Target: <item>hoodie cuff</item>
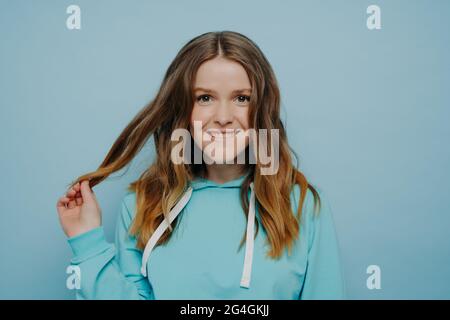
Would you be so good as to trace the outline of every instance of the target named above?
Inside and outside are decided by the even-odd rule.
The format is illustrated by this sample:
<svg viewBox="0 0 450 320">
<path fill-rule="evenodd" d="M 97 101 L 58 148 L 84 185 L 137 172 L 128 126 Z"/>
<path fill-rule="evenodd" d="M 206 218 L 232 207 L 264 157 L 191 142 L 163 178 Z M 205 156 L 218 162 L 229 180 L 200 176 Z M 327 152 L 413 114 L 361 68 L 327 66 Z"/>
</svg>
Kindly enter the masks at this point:
<svg viewBox="0 0 450 320">
<path fill-rule="evenodd" d="M 113 245 L 106 241 L 103 225 L 73 237 L 67 239 L 70 246 L 74 255 L 74 258 L 78 260 L 82 258 L 86 258 L 90 256 L 96 255 L 104 251 Z"/>
</svg>

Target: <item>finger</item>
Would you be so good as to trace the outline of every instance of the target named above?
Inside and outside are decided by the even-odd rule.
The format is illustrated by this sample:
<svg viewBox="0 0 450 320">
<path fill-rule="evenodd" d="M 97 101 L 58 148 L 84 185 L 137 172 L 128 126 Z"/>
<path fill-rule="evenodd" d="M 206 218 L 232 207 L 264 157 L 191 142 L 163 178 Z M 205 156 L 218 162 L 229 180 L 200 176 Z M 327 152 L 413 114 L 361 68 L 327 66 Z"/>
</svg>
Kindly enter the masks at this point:
<svg viewBox="0 0 450 320">
<path fill-rule="evenodd" d="M 78 181 L 73 187 L 74 190 L 77 191 L 77 194 L 80 190 L 80 184 Z"/>
<path fill-rule="evenodd" d="M 68 191 L 64 196 L 70 199 L 74 199 L 76 192 L 75 194 Z"/>
<path fill-rule="evenodd" d="M 80 188 L 83 201 L 87 202 L 91 202 L 95 201 L 95 196 L 91 189 L 89 185 L 89 181 L 87 180 L 83 180 L 85 181 L 82 181 Z"/>
<path fill-rule="evenodd" d="M 76 193 L 76 192 L 73 188 L 73 187 L 65 194 L 69 197 L 75 197 Z"/>
<path fill-rule="evenodd" d="M 57 204 L 57 208 L 65 208 L 67 203 L 71 200 L 70 199 L 64 196 L 60 198 L 59 197 Z"/>
<path fill-rule="evenodd" d="M 75 200 L 70 200 L 68 206 L 69 209 L 73 209 L 76 205 L 76 204 Z"/>
<path fill-rule="evenodd" d="M 83 204 L 83 200 L 81 196 L 76 198 L 75 197 L 76 204 L 79 206 Z"/>
</svg>

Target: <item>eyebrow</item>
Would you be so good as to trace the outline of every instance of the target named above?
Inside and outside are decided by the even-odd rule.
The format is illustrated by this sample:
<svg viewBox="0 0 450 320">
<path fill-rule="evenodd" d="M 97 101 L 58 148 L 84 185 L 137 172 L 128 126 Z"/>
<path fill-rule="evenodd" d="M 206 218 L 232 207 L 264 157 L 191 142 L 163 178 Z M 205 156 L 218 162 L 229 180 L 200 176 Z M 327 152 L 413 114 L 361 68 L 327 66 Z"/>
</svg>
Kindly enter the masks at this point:
<svg viewBox="0 0 450 320">
<path fill-rule="evenodd" d="M 212 93 L 217 93 L 214 90 L 205 88 L 198 87 L 194 89 L 194 92 L 198 91 L 202 91 Z M 251 88 L 246 88 L 242 89 L 237 89 L 232 91 L 232 94 L 245 92 L 247 91 L 251 92 Z"/>
</svg>

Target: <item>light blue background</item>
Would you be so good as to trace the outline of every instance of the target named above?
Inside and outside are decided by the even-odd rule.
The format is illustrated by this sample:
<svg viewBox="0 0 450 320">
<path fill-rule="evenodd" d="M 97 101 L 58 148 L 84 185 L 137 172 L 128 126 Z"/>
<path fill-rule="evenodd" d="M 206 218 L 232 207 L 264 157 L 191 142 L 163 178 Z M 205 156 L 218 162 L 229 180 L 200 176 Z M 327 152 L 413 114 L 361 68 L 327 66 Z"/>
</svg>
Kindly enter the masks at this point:
<svg viewBox="0 0 450 320">
<path fill-rule="evenodd" d="M 233 30 L 247 35 L 259 45 L 273 66 L 281 87 L 283 113 L 292 147 L 300 155 L 301 167 L 311 181 L 326 192 L 332 205 L 342 253 L 349 297 L 353 299 L 450 299 L 450 155 L 448 142 L 450 135 L 450 64 L 449 59 L 450 1 L 440 1 L 124 1 L 0 0 L 0 137 L 1 141 L 0 218 L 0 299 L 70 299 L 74 294 L 65 287 L 65 270 L 71 255 L 57 218 L 56 202 L 72 179 L 98 167 L 117 136 L 134 115 L 153 97 L 169 64 L 183 44 L 195 36 L 208 31 Z M 152 154 L 150 144 L 126 172 L 120 173 L 95 188 L 102 208 L 107 235 L 111 242 L 120 199 L 126 187 L 150 161 Z M 382 29 L 371 31 L 366 28 L 366 7 L 371 4 L 380 5 Z M 369 290 L 366 286 L 366 267 L 373 264 L 381 266 L 381 290 Z M 71 3 L 81 6 L 81 30 L 67 30 L 66 9 Z"/>
</svg>

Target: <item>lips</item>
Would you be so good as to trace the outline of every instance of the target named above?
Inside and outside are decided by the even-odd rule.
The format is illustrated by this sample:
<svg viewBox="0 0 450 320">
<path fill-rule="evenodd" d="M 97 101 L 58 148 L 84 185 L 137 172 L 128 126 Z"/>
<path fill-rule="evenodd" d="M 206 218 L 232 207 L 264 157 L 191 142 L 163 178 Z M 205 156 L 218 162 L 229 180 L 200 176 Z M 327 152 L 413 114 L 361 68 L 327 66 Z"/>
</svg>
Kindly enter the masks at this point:
<svg viewBox="0 0 450 320">
<path fill-rule="evenodd" d="M 206 133 L 215 139 L 224 139 L 228 138 L 233 137 L 238 134 L 242 132 L 243 132 L 243 130 L 238 128 L 236 129 L 210 129 L 206 130 Z"/>
</svg>

